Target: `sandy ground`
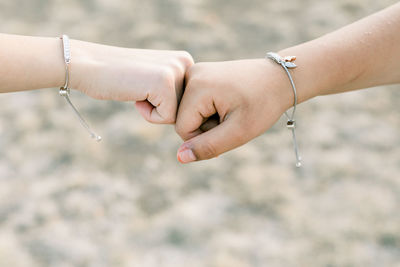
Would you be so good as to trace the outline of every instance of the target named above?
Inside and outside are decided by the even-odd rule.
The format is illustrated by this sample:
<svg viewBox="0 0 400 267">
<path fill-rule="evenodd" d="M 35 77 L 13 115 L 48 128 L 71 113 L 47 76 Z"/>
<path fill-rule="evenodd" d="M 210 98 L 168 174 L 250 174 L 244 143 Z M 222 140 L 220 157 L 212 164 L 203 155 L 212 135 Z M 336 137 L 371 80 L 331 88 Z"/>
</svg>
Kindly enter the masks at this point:
<svg viewBox="0 0 400 267">
<path fill-rule="evenodd" d="M 104 141 L 98 144 L 89 139 L 56 89 L 0 95 L 0 266 L 24 267 L 49 266 L 55 267 L 152 266 L 270 267 L 297 266 L 400 266 L 400 86 L 391 86 L 315 99 L 299 106 L 299 138 L 305 165 L 300 171 L 294 167 L 291 140 L 282 120 L 267 133 L 248 144 L 217 159 L 186 166 L 177 164 L 175 153 L 181 141 L 170 126 L 153 126 L 141 119 L 131 103 L 100 102 L 75 92 L 72 97 L 97 131 L 103 135 Z M 187 49 L 199 61 L 262 57 L 266 51 L 279 49 L 320 36 L 396 2 L 392 0 L 284 0 L 153 0 L 149 1 L 109 0 L 0 0 L 0 32 L 52 36 L 67 33 L 74 38 L 122 46 L 164 49 Z"/>
</svg>

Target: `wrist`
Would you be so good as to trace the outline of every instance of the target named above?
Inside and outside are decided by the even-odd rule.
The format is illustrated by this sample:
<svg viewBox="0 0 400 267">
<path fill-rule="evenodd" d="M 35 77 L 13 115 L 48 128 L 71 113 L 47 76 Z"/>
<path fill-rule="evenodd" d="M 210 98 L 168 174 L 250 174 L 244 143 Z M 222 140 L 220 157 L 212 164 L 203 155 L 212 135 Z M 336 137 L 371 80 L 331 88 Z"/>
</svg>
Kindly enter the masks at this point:
<svg viewBox="0 0 400 267">
<path fill-rule="evenodd" d="M 263 90 L 268 90 L 266 93 L 271 97 L 275 98 L 275 104 L 279 105 L 279 109 L 281 113 L 294 106 L 294 96 L 293 91 L 290 84 L 290 81 L 284 69 L 278 64 L 269 59 L 263 58 L 265 59 L 261 59 L 256 63 L 260 65 L 255 67 L 262 70 L 258 78 L 259 84 L 262 86 Z"/>
<path fill-rule="evenodd" d="M 83 45 L 81 41 L 77 40 L 72 40 L 70 41 L 71 45 L 71 52 L 70 75 L 70 85 L 69 83 L 70 88 L 81 91 L 81 85 L 84 79 L 87 75 L 85 75 L 86 65 L 86 57 L 88 56 Z"/>
<path fill-rule="evenodd" d="M 309 55 L 300 48 L 302 47 L 292 47 L 279 51 L 278 53 L 281 57 L 290 56 L 296 56 L 296 59 L 294 63 L 298 66 L 296 68 L 289 70 L 292 76 L 294 83 L 296 87 L 297 95 L 297 100 L 298 104 L 306 101 L 321 94 L 320 89 L 324 87 L 327 82 L 319 77 L 315 69 L 315 67 L 321 67 L 313 61 L 312 55 Z M 282 73 L 285 70 L 281 69 Z M 288 78 L 286 74 L 286 80 Z M 277 66 L 281 68 L 283 67 Z"/>
<path fill-rule="evenodd" d="M 83 92 L 90 85 L 88 81 L 91 81 L 93 74 L 96 70 L 100 64 L 98 59 L 96 57 L 96 50 L 95 44 L 78 40 L 71 40 L 71 52 L 70 75 L 70 88 Z"/>
<path fill-rule="evenodd" d="M 297 58 L 295 62 L 298 67 L 293 70 L 292 74 L 298 93 L 298 104 L 314 97 L 324 95 L 342 92 L 350 90 L 354 87 L 353 83 L 362 72 L 362 68 L 357 67 L 358 63 L 354 61 L 344 52 L 333 45 L 327 45 L 318 39 L 313 41 L 279 51 L 278 55 L 285 56 L 296 56 Z"/>
</svg>

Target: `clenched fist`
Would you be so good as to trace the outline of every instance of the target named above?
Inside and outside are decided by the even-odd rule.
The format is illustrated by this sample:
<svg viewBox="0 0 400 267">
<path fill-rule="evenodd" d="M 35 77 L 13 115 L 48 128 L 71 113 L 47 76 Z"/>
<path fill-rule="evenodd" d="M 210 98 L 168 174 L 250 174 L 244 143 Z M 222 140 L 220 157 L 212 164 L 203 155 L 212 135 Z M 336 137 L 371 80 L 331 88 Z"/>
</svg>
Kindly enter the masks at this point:
<svg viewBox="0 0 400 267">
<path fill-rule="evenodd" d="M 193 59 L 189 53 L 182 51 L 174 51 L 152 50 L 121 48 L 73 40 L 71 44 L 72 59 L 71 64 L 71 87 L 79 90 L 90 96 L 98 99 L 124 101 L 136 101 L 136 108 L 146 120 L 153 123 L 175 123 L 177 108 L 183 91 L 185 72 L 193 63 Z"/>
<path fill-rule="evenodd" d="M 264 132 L 276 122 L 286 109 L 293 105 L 293 93 L 286 75 L 278 65 L 264 59 L 256 59 L 211 63 L 201 63 L 193 66 L 186 75 L 187 85 L 178 112 L 176 124 L 176 130 L 185 142 L 178 150 L 178 160 L 183 163 L 213 158 L 225 152 L 244 144 Z"/>
</svg>

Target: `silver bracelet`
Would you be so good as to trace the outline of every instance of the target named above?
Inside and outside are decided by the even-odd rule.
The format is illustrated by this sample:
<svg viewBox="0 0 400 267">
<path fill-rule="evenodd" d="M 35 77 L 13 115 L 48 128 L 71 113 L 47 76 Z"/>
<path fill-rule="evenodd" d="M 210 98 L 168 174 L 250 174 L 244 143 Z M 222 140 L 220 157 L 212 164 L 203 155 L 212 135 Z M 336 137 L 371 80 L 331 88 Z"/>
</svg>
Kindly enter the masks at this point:
<svg viewBox="0 0 400 267">
<path fill-rule="evenodd" d="M 93 131 L 76 108 L 72 103 L 69 97 L 70 91 L 69 85 L 70 75 L 69 65 L 71 61 L 71 56 L 70 41 L 68 36 L 66 35 L 62 35 L 61 39 L 62 39 L 65 68 L 65 81 L 64 86 L 60 87 L 59 94 L 65 98 L 67 102 L 71 107 L 79 120 L 81 124 L 88 132 L 92 138 L 99 142 L 102 138 Z"/>
<path fill-rule="evenodd" d="M 291 84 L 293 90 L 294 96 L 294 102 L 292 112 L 290 116 L 286 110 L 284 114 L 285 114 L 287 118 L 287 128 L 291 130 L 292 134 L 294 149 L 295 154 L 296 158 L 296 167 L 301 167 L 302 163 L 301 164 L 301 159 L 296 138 L 296 130 L 295 132 L 296 126 L 295 115 L 297 103 L 297 91 L 292 77 L 289 69 L 293 69 L 297 67 L 297 65 L 293 63 L 297 58 L 294 56 L 287 56 L 283 58 L 279 55 L 277 53 L 269 52 L 265 58 L 270 59 L 276 63 L 282 66 L 287 74 Z"/>
</svg>

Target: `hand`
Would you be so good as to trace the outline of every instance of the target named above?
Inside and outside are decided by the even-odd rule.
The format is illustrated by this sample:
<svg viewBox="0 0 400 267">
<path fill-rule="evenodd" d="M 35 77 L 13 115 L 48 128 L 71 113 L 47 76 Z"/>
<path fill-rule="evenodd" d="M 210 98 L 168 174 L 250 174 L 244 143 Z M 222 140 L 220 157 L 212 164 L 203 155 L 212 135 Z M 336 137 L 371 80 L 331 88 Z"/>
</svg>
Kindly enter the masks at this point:
<svg viewBox="0 0 400 267">
<path fill-rule="evenodd" d="M 225 152 L 244 144 L 269 129 L 293 103 L 293 93 L 286 75 L 279 65 L 265 59 L 258 59 L 254 60 L 248 60 L 195 64 L 186 75 L 187 85 L 178 112 L 176 130 L 185 142 L 178 150 L 178 160 L 183 163 L 213 158 Z"/>
<path fill-rule="evenodd" d="M 177 107 L 183 91 L 183 83 L 186 70 L 194 63 L 191 55 L 183 51 L 172 51 L 131 49 L 108 46 L 73 40 L 71 44 L 72 59 L 71 64 L 71 87 L 80 91 L 96 99 L 124 101 L 136 101 L 136 108 L 146 120 L 153 123 L 175 123 Z"/>
</svg>

